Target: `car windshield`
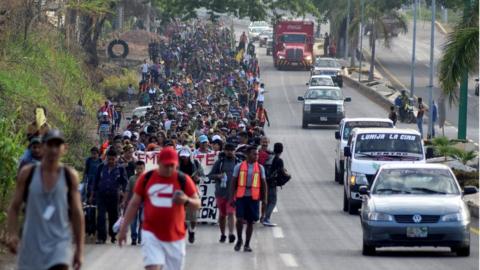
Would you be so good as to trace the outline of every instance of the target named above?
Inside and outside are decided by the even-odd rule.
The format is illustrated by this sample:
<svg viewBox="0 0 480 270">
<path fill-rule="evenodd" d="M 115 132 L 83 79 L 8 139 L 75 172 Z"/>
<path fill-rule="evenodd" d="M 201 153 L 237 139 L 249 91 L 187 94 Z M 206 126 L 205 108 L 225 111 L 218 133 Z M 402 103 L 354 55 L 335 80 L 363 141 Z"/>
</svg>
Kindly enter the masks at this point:
<svg viewBox="0 0 480 270">
<path fill-rule="evenodd" d="M 460 194 L 456 181 L 450 172 L 445 169 L 434 169 L 417 168 L 413 169 L 385 169 L 380 172 L 375 181 L 371 194 Z"/>
<path fill-rule="evenodd" d="M 307 92 L 305 99 L 322 99 L 337 100 L 341 100 L 342 98 L 342 94 L 340 90 L 338 89 L 312 89 Z"/>
<path fill-rule="evenodd" d="M 419 160 L 423 158 L 423 151 L 422 142 L 420 136 L 413 134 L 389 133 L 365 133 L 357 136 L 355 147 L 355 158 L 373 158 L 371 157 L 386 159 L 404 159 L 414 158 L 414 160 Z"/>
<path fill-rule="evenodd" d="M 334 86 L 334 84 L 331 78 L 329 77 L 312 77 L 309 84 L 311 86 Z"/>
<path fill-rule="evenodd" d="M 305 43 L 305 35 L 299 34 L 286 34 L 282 36 L 282 42 L 287 43 Z"/>
<path fill-rule="evenodd" d="M 393 123 L 389 122 L 379 121 L 378 122 L 372 121 L 354 121 L 350 122 L 346 122 L 343 131 L 343 140 L 347 140 L 350 135 L 351 131 L 355 128 L 359 127 L 366 128 L 376 128 L 374 127 L 381 128 L 393 128 Z"/>
<path fill-rule="evenodd" d="M 341 66 L 336 60 L 330 59 L 322 59 L 318 58 L 317 60 L 316 58 L 315 65 L 317 67 L 327 67 L 340 68 Z"/>
</svg>

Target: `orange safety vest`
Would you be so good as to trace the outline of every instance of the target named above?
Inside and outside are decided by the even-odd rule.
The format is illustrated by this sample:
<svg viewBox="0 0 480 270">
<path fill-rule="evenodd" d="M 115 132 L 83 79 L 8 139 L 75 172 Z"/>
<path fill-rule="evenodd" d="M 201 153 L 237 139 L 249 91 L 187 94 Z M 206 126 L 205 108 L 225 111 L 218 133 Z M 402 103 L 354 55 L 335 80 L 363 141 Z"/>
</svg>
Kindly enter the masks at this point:
<svg viewBox="0 0 480 270">
<path fill-rule="evenodd" d="M 247 186 L 248 169 L 248 165 L 246 161 L 243 161 L 240 166 L 239 175 L 237 183 L 237 187 L 236 198 L 240 198 L 244 197 L 246 190 Z M 253 200 L 260 200 L 260 190 L 261 182 L 260 167 L 257 161 L 256 163 L 255 161 L 253 171 L 253 177 L 250 189 L 251 189 L 251 195 Z"/>
</svg>

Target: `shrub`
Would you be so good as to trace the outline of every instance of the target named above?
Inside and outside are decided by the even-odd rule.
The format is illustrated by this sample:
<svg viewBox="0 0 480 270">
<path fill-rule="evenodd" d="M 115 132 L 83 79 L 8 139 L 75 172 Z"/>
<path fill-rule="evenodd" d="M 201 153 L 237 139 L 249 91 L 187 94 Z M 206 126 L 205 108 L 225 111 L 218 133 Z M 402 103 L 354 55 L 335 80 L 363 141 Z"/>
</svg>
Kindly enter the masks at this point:
<svg viewBox="0 0 480 270">
<path fill-rule="evenodd" d="M 113 99 L 122 99 L 126 96 L 128 85 L 132 84 L 135 88 L 139 79 L 138 74 L 133 70 L 122 69 L 122 74 L 118 75 L 112 75 L 104 78 L 100 86 L 103 90 L 106 96 Z"/>
</svg>

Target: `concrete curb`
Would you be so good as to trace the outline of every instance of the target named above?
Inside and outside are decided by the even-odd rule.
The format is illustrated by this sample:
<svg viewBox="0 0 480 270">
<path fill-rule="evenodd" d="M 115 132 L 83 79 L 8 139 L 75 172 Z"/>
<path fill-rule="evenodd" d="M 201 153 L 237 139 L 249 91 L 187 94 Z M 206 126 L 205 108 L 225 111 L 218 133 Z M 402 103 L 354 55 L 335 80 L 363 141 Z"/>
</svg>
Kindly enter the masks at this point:
<svg viewBox="0 0 480 270">
<path fill-rule="evenodd" d="M 345 83 L 353 88 L 361 90 L 364 94 L 375 102 L 383 107 L 387 110 L 391 109 L 390 108 L 393 104 L 391 101 L 381 94 L 374 89 L 363 84 L 353 79 L 348 76 L 343 76 Z"/>
<path fill-rule="evenodd" d="M 447 35 L 448 33 L 448 32 L 444 27 L 439 21 L 435 21 L 435 25 L 442 34 Z"/>
</svg>

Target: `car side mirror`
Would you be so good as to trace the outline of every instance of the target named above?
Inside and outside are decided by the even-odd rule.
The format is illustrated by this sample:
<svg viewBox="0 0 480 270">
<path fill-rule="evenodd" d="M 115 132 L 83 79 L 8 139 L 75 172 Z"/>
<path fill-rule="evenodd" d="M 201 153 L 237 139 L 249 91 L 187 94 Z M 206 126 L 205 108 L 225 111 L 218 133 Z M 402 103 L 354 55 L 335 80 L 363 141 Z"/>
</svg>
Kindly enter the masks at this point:
<svg viewBox="0 0 480 270">
<path fill-rule="evenodd" d="M 463 191 L 463 195 L 469 195 L 478 193 L 478 191 L 477 187 L 473 186 L 465 186 Z"/>
<path fill-rule="evenodd" d="M 367 186 L 360 186 L 359 189 L 359 194 L 362 195 L 369 195 L 369 190 Z"/>
<path fill-rule="evenodd" d="M 352 98 L 351 100 L 351 97 L 347 97 L 343 100 L 346 102 L 351 102 Z"/>
<path fill-rule="evenodd" d="M 307 81 L 306 86 L 309 86 L 309 82 L 308 83 Z"/>
<path fill-rule="evenodd" d="M 345 146 L 344 149 L 344 156 L 347 157 L 351 157 L 351 150 L 349 146 Z"/>
<path fill-rule="evenodd" d="M 430 147 L 429 147 L 427 148 L 426 149 L 426 159 L 430 159 L 434 157 L 434 148 Z"/>
<path fill-rule="evenodd" d="M 336 140 L 340 140 L 340 131 L 335 131 L 335 138 Z"/>
<path fill-rule="evenodd" d="M 304 97 L 300 96 L 298 96 L 297 100 L 300 101 L 304 101 Z"/>
</svg>

